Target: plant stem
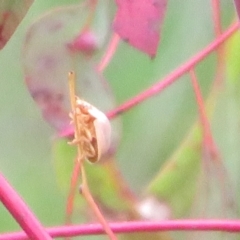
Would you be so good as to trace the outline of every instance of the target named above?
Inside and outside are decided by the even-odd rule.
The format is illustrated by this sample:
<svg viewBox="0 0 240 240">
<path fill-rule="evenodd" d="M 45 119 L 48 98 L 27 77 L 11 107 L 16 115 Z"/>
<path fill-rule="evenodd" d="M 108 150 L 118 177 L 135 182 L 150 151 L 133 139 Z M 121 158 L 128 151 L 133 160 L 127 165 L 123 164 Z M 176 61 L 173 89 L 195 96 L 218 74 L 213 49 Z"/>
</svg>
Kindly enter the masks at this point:
<svg viewBox="0 0 240 240">
<path fill-rule="evenodd" d="M 50 240 L 52 239 L 45 229 L 41 226 L 40 222 L 37 219 L 24 202 L 11 186 L 1 174 L 0 175 L 0 200 L 7 209 L 18 223 L 25 232 L 27 238 L 38 240 Z M 1 237 L 1 239 L 5 239 L 3 238 Z M 6 240 L 9 238 L 5 238 Z"/>
<path fill-rule="evenodd" d="M 89 190 L 88 183 L 87 185 L 87 180 L 85 172 L 84 166 L 83 164 L 81 168 L 82 180 L 82 184 L 81 191 L 83 195 L 86 200 L 97 218 L 101 224 L 104 230 L 111 240 L 115 240 L 117 239 L 110 227 L 108 223 L 105 219 L 98 207 L 93 198 Z"/>
<path fill-rule="evenodd" d="M 208 101 L 206 106 L 204 103 L 204 100 L 202 95 L 196 74 L 193 68 L 189 72 L 191 79 L 196 99 L 198 106 L 199 116 L 202 127 L 203 133 L 203 145 L 202 160 L 204 175 L 201 183 L 204 187 L 205 182 L 207 184 L 204 188 L 210 188 L 213 184 L 214 179 L 215 177 L 218 183 L 217 189 L 218 187 L 220 191 L 221 205 L 221 209 L 218 210 L 222 212 L 222 217 L 228 217 L 227 213 L 231 211 L 231 213 L 237 213 L 238 208 L 236 203 L 235 196 L 229 176 L 225 167 L 223 161 L 221 154 L 214 140 L 211 130 L 210 122 L 207 115 L 212 115 L 213 111 L 209 112 L 206 111 L 207 107 L 211 106 L 211 110 L 213 110 L 215 103 L 212 101 Z M 211 98 L 216 100 L 217 98 L 216 94 L 219 90 L 214 82 L 213 88 L 211 92 Z M 200 193 L 202 197 L 205 196 L 202 191 Z M 204 214 L 201 216 L 207 216 L 207 212 L 205 213 L 201 212 Z M 221 72 L 221 67 L 216 69 Z M 223 63 L 222 61 L 218 61 L 219 64 Z M 206 191 L 211 191 L 211 189 L 206 189 Z M 217 77 L 215 81 L 218 81 Z"/>
<path fill-rule="evenodd" d="M 70 225 L 73 211 L 74 207 L 74 197 L 76 194 L 76 193 L 78 182 L 79 177 L 80 173 L 80 161 L 78 161 L 78 159 L 75 160 L 74 169 L 72 173 L 71 179 L 70 190 L 67 198 L 66 213 L 66 218 L 65 223 L 69 225 Z"/>
<path fill-rule="evenodd" d="M 163 79 L 160 80 L 149 88 L 136 96 L 128 100 L 124 103 L 118 107 L 111 111 L 107 113 L 108 118 L 111 119 L 116 117 L 120 114 L 125 112 L 147 99 L 161 92 L 186 73 L 192 68 L 208 56 L 212 52 L 214 51 L 222 44 L 233 34 L 237 31 L 239 27 L 239 23 L 236 23 L 230 27 L 222 34 L 206 47 L 193 57 L 175 70 Z M 74 134 L 73 127 L 68 127 L 60 132 L 59 135 L 61 137 L 66 137 Z"/>
<path fill-rule="evenodd" d="M 112 37 L 108 46 L 106 52 L 100 62 L 97 67 L 97 70 L 100 72 L 105 71 L 103 70 L 107 67 L 113 56 L 116 51 L 120 38 L 116 33 L 113 33 Z"/>
<path fill-rule="evenodd" d="M 212 7 L 213 17 L 214 28 L 215 34 L 217 37 L 222 33 L 221 18 L 221 5 L 220 0 L 211 0 Z"/>
<path fill-rule="evenodd" d="M 147 99 L 148 98 L 160 93 L 162 91 L 167 87 L 177 80 L 183 75 L 186 73 L 197 64 L 205 58 L 218 47 L 226 41 L 226 39 L 230 37 L 233 33 L 237 31 L 239 27 L 239 23 L 236 23 L 233 25 L 226 31 L 200 52 L 185 63 L 181 66 L 179 67 L 162 80 L 160 80 L 152 86 L 146 90 L 134 97 L 129 100 L 120 106 L 108 113 L 107 116 L 110 118 L 116 117 L 118 115 L 128 110 Z"/>
<path fill-rule="evenodd" d="M 210 159 L 218 159 L 219 153 L 219 152 L 213 138 L 211 130 L 210 125 L 205 108 L 204 103 L 204 102 L 198 82 L 194 69 L 191 69 L 189 72 L 195 95 L 197 104 L 198 105 L 199 117 L 201 122 L 203 133 L 203 139 L 205 148 L 207 148 L 210 152 L 213 157 L 213 158 Z"/>
<path fill-rule="evenodd" d="M 101 223 L 104 230 L 111 240 L 115 240 L 117 239 L 108 224 L 104 217 L 100 211 L 91 194 L 88 185 L 83 162 L 85 160 L 86 156 L 84 150 L 80 144 L 78 142 L 77 147 L 77 162 L 74 169 L 74 173 L 72 177 L 72 180 L 73 186 L 71 186 L 72 190 L 71 190 L 68 198 L 68 202 L 67 211 L 72 214 L 72 209 L 74 200 L 73 198 L 74 194 L 73 192 L 77 183 L 78 176 L 76 175 L 79 171 L 79 169 L 81 170 L 82 182 L 81 191 L 85 199 L 95 214 L 100 223 Z M 77 113 L 76 115 L 77 108 L 75 90 L 76 89 L 75 85 L 76 77 L 74 72 L 69 72 L 69 83 L 70 97 L 72 112 L 72 116 L 75 130 L 74 134 L 74 138 L 78 140 L 81 138 L 81 127 L 79 122 L 77 119 Z M 71 223 L 71 215 L 67 215 L 67 221 Z"/>
<path fill-rule="evenodd" d="M 183 219 L 181 220 L 172 220 L 156 222 L 157 221 L 135 221 L 129 222 L 111 223 L 109 224 L 112 230 L 116 233 L 124 233 L 147 232 L 172 231 L 214 231 L 219 232 L 240 233 L 240 220 L 236 220 L 204 219 Z M 105 234 L 101 224 L 87 224 L 83 225 L 62 226 L 47 228 L 48 233 L 54 238 L 93 235 Z M 0 240 L 24 240 L 28 239 L 24 232 L 16 232 L 14 233 L 6 233 L 0 235 Z"/>
</svg>

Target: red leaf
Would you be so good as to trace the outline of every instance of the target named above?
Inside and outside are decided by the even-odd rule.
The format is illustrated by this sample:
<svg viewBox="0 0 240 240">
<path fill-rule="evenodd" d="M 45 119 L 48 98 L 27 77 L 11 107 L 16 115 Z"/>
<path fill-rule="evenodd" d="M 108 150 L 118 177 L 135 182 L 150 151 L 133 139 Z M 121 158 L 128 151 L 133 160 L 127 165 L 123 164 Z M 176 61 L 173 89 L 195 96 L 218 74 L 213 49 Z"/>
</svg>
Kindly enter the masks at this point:
<svg viewBox="0 0 240 240">
<path fill-rule="evenodd" d="M 156 55 L 159 39 L 160 26 L 163 19 L 166 8 L 167 0 L 116 0 L 118 8 L 114 22 L 114 29 L 120 36 L 124 40 L 128 41 L 131 45 L 140 50 L 148 54 L 152 57 Z"/>
<path fill-rule="evenodd" d="M 105 43 L 107 39 L 110 28 L 111 20 L 108 14 L 111 6 L 110 4 L 111 0 L 105 1 L 97 1 L 96 11 L 99 13 L 89 23 L 89 16 L 91 16 L 92 8 L 89 1 L 85 1 L 81 4 L 65 6 L 51 10 L 45 14 L 31 25 L 26 34 L 22 59 L 24 66 L 24 72 L 27 86 L 31 95 L 41 110 L 44 118 L 59 132 L 65 132 L 70 126 L 70 120 L 69 115 L 70 107 L 67 75 L 69 71 L 75 71 L 77 76 L 76 82 L 77 91 L 77 95 L 103 111 L 107 111 L 115 106 L 110 89 L 106 85 L 100 73 L 96 71 L 96 63 L 104 50 Z M 103 17 L 106 19 L 102 22 Z"/>
<path fill-rule="evenodd" d="M 96 51 L 98 47 L 97 45 L 97 41 L 96 37 L 93 32 L 92 32 L 88 30 L 88 31 L 81 32 L 72 42 L 68 44 L 68 46 L 71 50 L 76 51 L 78 51 L 82 53 L 90 56 Z"/>
<path fill-rule="evenodd" d="M 25 15 L 27 11 L 31 5 L 33 1 L 34 0 L 1 0 L 0 3 L 0 49 L 2 49 L 10 38 L 21 21 Z"/>
</svg>

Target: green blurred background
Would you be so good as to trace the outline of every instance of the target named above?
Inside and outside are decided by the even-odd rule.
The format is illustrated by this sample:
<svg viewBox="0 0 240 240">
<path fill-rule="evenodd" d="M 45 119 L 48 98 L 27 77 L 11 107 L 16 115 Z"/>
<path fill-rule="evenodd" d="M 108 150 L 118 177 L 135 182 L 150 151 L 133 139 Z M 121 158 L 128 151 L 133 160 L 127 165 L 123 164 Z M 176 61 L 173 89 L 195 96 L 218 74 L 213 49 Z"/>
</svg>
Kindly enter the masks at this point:
<svg viewBox="0 0 240 240">
<path fill-rule="evenodd" d="M 0 151 L 1 155 L 0 166 L 3 174 L 22 197 L 44 225 L 49 226 L 58 225 L 64 222 L 66 195 L 57 184 L 56 175 L 53 164 L 51 147 L 56 134 L 43 119 L 39 110 L 29 94 L 24 82 L 21 55 L 23 40 L 27 29 L 34 19 L 53 7 L 78 3 L 78 0 L 35 0 L 27 15 L 7 45 L 0 53 L 0 77 L 1 81 L 0 94 Z M 162 93 L 147 100 L 121 116 L 123 133 L 116 157 L 119 168 L 131 188 L 135 193 L 140 194 L 166 161 L 178 147 L 194 122 L 197 118 L 197 108 L 191 84 L 188 75 L 180 79 Z M 122 42 L 104 74 L 112 89 L 118 105 L 138 94 L 169 73 L 204 47 L 214 39 L 214 35 L 211 4 L 209 0 L 184 0 L 169 0 L 166 16 L 162 30 L 162 35 L 157 57 L 153 60 Z M 238 174 L 240 168 L 239 135 L 239 96 L 231 91 L 239 85 L 235 85 L 231 89 L 226 88 L 220 100 L 213 121 L 214 136 L 226 163 L 235 186 L 239 183 Z M 202 90 L 206 97 L 214 77 L 216 57 L 214 53 L 196 68 Z M 0 205 L 0 232 L 19 230 L 18 226 L 4 208 Z M 221 13 L 223 20 L 224 29 L 235 19 L 233 1 L 221 1 L 222 5 Z"/>
</svg>

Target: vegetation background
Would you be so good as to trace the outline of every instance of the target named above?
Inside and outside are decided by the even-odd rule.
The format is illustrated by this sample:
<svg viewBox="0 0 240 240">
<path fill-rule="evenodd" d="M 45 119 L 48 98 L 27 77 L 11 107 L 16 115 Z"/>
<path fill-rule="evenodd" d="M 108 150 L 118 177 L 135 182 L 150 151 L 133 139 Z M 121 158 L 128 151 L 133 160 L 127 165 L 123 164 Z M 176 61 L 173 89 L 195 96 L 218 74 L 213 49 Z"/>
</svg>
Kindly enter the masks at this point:
<svg viewBox="0 0 240 240">
<path fill-rule="evenodd" d="M 52 8 L 79 2 L 78 0 L 35 0 L 33 5 L 7 45 L 0 53 L 0 77 L 1 81 L 0 94 L 0 150 L 1 156 L 0 165 L 1 171 L 45 226 L 61 225 L 64 221 L 66 198 L 66 191 L 59 186 L 54 166 L 52 145 L 56 135 L 54 131 L 42 117 L 40 112 L 30 95 L 24 81 L 22 58 L 23 40 L 27 30 L 32 22 L 44 13 Z M 120 116 L 122 123 L 122 129 L 121 140 L 116 153 L 117 165 L 130 187 L 135 193 L 140 195 L 164 164 L 178 148 L 198 117 L 197 106 L 192 86 L 188 74 L 180 79 L 162 93 L 149 99 Z M 136 95 L 153 84 L 176 68 L 202 49 L 215 38 L 213 23 L 212 10 L 209 0 L 187 0 L 183 1 L 175 0 L 169 0 L 166 15 L 161 33 L 161 40 L 157 56 L 154 60 L 123 42 L 121 42 L 112 60 L 103 74 L 111 86 L 117 105 Z M 232 77 L 226 74 L 224 89 L 218 101 L 212 122 L 213 134 L 224 160 L 235 190 L 239 184 L 240 156 L 239 145 L 240 141 L 239 126 L 239 94 L 234 90 L 240 86 Z M 210 87 L 213 81 L 216 68 L 216 54 L 213 54 L 196 67 L 196 70 L 201 88 L 205 97 L 208 95 Z M 234 2 L 222 0 L 221 5 L 221 16 L 224 29 L 232 23 L 235 18 Z M 18 226 L 4 207 L 0 205 L 0 232 L 19 230 Z M 237 70 L 238 62 L 233 62 Z"/>
</svg>

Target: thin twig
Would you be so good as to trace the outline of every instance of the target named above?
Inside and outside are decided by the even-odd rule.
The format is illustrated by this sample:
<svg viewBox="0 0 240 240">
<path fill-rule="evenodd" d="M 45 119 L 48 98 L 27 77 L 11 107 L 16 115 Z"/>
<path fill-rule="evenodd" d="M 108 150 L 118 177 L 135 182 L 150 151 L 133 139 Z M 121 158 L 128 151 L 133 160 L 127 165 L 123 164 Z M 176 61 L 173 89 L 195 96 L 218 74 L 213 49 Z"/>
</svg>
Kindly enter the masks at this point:
<svg viewBox="0 0 240 240">
<path fill-rule="evenodd" d="M 218 184 L 220 191 L 220 195 L 222 202 L 222 209 L 218 209 L 222 211 L 222 216 L 227 216 L 227 212 L 226 209 L 231 210 L 232 214 L 237 212 L 237 205 L 235 200 L 234 193 L 227 171 L 223 163 L 222 157 L 214 140 L 211 130 L 210 123 L 208 117 L 209 112 L 207 113 L 203 97 L 202 96 L 200 88 L 197 77 L 193 68 L 189 71 L 190 75 L 198 106 L 199 114 L 200 119 L 203 130 L 203 159 L 202 157 L 203 162 L 206 179 L 205 179 L 204 183 L 208 183 L 208 188 L 211 184 L 210 177 L 217 177 Z M 212 93 L 216 100 L 216 88 L 212 88 Z M 215 104 L 211 104 L 211 107 L 213 107 Z M 210 189 L 207 191 L 211 191 Z"/>
<path fill-rule="evenodd" d="M 108 223 L 105 219 L 98 207 L 93 198 L 89 190 L 89 189 L 86 176 L 84 167 L 82 166 L 81 170 L 82 180 L 82 184 L 81 191 L 84 197 L 88 203 L 98 220 L 101 224 L 104 230 L 107 234 L 111 240 L 117 240 L 117 239 L 113 232 Z"/>
<path fill-rule="evenodd" d="M 172 220 L 156 222 L 157 221 L 137 221 L 114 223 L 109 223 L 112 230 L 116 233 L 155 232 L 164 231 L 214 231 L 219 232 L 240 233 L 240 220 L 212 219 L 183 219 L 181 220 Z M 48 228 L 46 229 L 51 236 L 55 238 L 66 237 L 70 237 L 90 235 L 106 234 L 102 228 L 101 224 L 86 224 L 84 225 L 62 226 Z M 16 232 L 14 233 L 7 233 L 0 235 L 0 240 L 25 240 L 28 238 L 24 232 Z"/>
<path fill-rule="evenodd" d="M 128 110 L 142 102 L 150 97 L 152 97 L 157 94 L 158 94 L 177 80 L 186 73 L 198 63 L 208 56 L 211 52 L 212 52 L 229 38 L 233 33 L 237 31 L 239 27 L 239 23 L 236 23 L 233 25 L 226 31 L 200 52 L 184 64 L 183 65 L 179 67 L 166 77 L 162 80 L 159 81 L 148 89 L 140 93 L 136 96 L 132 98 L 120 106 L 113 110 L 107 114 L 109 118 L 112 118 Z"/>
<path fill-rule="evenodd" d="M 76 167 L 75 168 L 75 172 L 79 172 L 79 170 L 81 171 L 82 183 L 81 187 L 81 191 L 85 199 L 95 214 L 96 217 L 102 225 L 103 228 L 111 240 L 115 240 L 117 239 L 108 224 L 98 207 L 93 198 L 90 192 L 88 185 L 83 162 L 86 158 L 86 154 L 81 144 L 77 143 L 77 160 L 78 162 Z M 69 82 L 70 96 L 72 112 L 72 118 L 75 130 L 74 137 L 77 140 L 81 139 L 81 127 L 80 123 L 77 118 L 77 111 L 76 96 L 75 89 L 76 89 L 75 85 L 76 77 L 74 72 L 70 72 L 69 75 Z M 71 201 L 67 204 L 70 206 L 73 206 L 73 199 L 70 194 L 68 199 Z M 70 223 L 71 217 L 72 216 L 68 216 L 68 220 Z M 75 179 L 74 181 L 74 185 L 75 185 L 77 180 Z M 76 178 L 78 177 L 76 176 L 72 176 Z M 75 186 L 73 186 L 74 189 L 76 187 Z"/>
<path fill-rule="evenodd" d="M 211 0 L 212 7 L 213 17 L 214 28 L 215 34 L 217 37 L 222 33 L 221 18 L 221 9 L 220 0 Z"/>
<path fill-rule="evenodd" d="M 235 23 L 216 39 L 192 58 L 176 69 L 171 73 L 163 79 L 160 80 L 152 86 L 146 90 L 134 97 L 128 100 L 124 103 L 118 107 L 111 111 L 107 113 L 108 118 L 111 119 L 116 117 L 120 114 L 129 110 L 133 107 L 137 105 L 147 99 L 161 92 L 167 87 L 177 80 L 186 73 L 192 68 L 208 56 L 212 52 L 214 51 L 222 44 L 232 35 L 237 31 L 239 27 L 239 23 Z M 73 135 L 74 131 L 72 127 L 65 129 L 59 133 L 59 137 L 65 137 Z"/>
<path fill-rule="evenodd" d="M 117 48 L 120 38 L 116 33 L 113 33 L 113 35 L 107 48 L 106 52 L 100 62 L 98 66 L 97 65 L 97 70 L 100 72 L 104 71 L 104 70 L 108 65 L 112 58 Z"/>
<path fill-rule="evenodd" d="M 213 88 L 219 87 L 222 86 L 223 81 L 224 77 L 224 73 L 225 67 L 224 68 L 225 60 L 225 52 L 224 45 L 222 45 L 217 49 L 216 54 L 217 52 L 217 62 L 215 74 L 215 78 L 213 82 Z M 221 13 L 221 5 L 220 0 L 211 0 L 212 6 L 213 21 L 214 27 L 215 37 L 218 38 L 222 33 Z"/>
<path fill-rule="evenodd" d="M 75 160 L 74 169 L 72 173 L 71 179 L 70 190 L 67 198 L 66 211 L 66 218 L 65 223 L 69 225 L 71 223 L 72 213 L 73 215 L 74 203 L 74 197 L 76 194 L 78 185 L 78 181 L 80 174 L 80 161 L 78 161 L 77 159 Z"/>
<path fill-rule="evenodd" d="M 201 123 L 203 130 L 203 132 L 204 146 L 208 148 L 214 158 L 214 159 L 218 159 L 219 153 L 219 152 L 215 143 L 212 136 L 210 125 L 207 114 L 205 108 L 204 100 L 202 96 L 200 88 L 194 69 L 192 69 L 188 72 L 190 73 L 191 80 L 193 87 L 198 107 L 199 115 Z"/>
</svg>

